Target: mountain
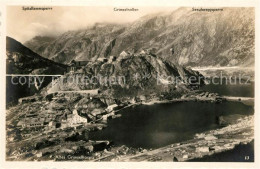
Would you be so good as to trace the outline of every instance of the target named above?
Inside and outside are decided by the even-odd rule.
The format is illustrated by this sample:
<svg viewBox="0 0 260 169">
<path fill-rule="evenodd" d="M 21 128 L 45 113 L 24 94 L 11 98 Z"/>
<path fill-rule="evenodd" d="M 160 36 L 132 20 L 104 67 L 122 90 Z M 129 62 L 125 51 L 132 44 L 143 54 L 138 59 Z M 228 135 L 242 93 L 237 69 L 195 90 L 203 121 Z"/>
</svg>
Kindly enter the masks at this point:
<svg viewBox="0 0 260 169">
<path fill-rule="evenodd" d="M 30 46 L 30 48 L 36 50 L 34 51 L 39 51 L 40 54 L 49 44 L 49 42 L 54 41 L 56 37 L 46 36 L 36 36 L 29 41 L 28 42 L 26 45 L 26 46 Z"/>
<path fill-rule="evenodd" d="M 181 66 L 172 64 L 153 54 L 142 51 L 141 53 L 133 54 L 121 53 L 118 58 L 114 57 L 110 57 L 108 60 L 104 59 L 89 63 L 89 64 L 73 73 L 71 72 L 58 79 L 48 86 L 43 92 L 52 93 L 59 91 L 79 91 L 97 89 L 101 92 L 101 95 L 106 95 L 112 98 L 133 97 L 143 95 L 147 95 L 165 93 L 169 93 L 175 97 L 180 96 L 181 93 L 190 91 L 204 84 L 203 77 L 200 73 L 183 67 Z"/>
<path fill-rule="evenodd" d="M 60 63 L 69 63 L 72 59 L 89 60 L 94 60 L 101 57 L 108 57 L 112 55 L 118 56 L 123 51 L 134 53 L 141 51 L 142 49 L 151 50 L 158 56 L 173 63 L 177 63 L 186 66 L 254 66 L 254 48 L 255 30 L 254 8 L 223 8 L 223 11 L 213 12 L 206 12 L 192 11 L 192 8 L 181 8 L 169 13 L 159 13 L 144 16 L 132 23 L 122 25 L 116 24 L 104 24 L 98 23 L 91 27 L 81 30 L 66 32 L 57 37 L 43 39 L 41 38 L 34 38 L 24 44 L 37 53 L 45 57 Z M 175 54 L 171 56 L 170 48 L 174 48 Z"/>
<path fill-rule="evenodd" d="M 6 98 L 7 106 L 12 104 L 16 104 L 19 98 L 29 96 L 39 92 L 39 90 L 47 86 L 51 82 L 52 78 L 50 77 L 37 77 L 37 83 L 40 79 L 42 82 L 41 86 L 36 87 L 34 83 L 36 78 L 32 77 L 25 76 L 21 76 L 21 74 L 25 74 L 25 75 L 29 74 L 34 75 L 32 74 L 41 75 L 46 74 L 50 75 L 63 74 L 66 70 L 67 66 L 47 59 L 37 54 L 21 44 L 21 43 L 9 37 L 6 37 L 6 74 L 19 74 L 19 76 L 6 76 Z M 17 82 L 20 80 L 20 83 Z"/>
<path fill-rule="evenodd" d="M 85 59 L 89 60 L 92 58 L 98 58 L 94 56 L 100 57 L 105 56 L 109 56 L 115 42 L 114 39 L 119 35 L 124 32 L 125 28 L 124 26 L 113 24 L 99 24 L 99 23 L 85 30 L 71 31 L 65 33 L 61 35 L 54 40 L 49 40 L 49 45 L 46 46 L 46 40 L 43 44 L 39 39 L 35 38 L 31 41 L 26 42 L 25 45 L 41 55 L 45 57 L 60 63 L 68 63 L 72 60 L 80 59 L 81 60 Z"/>
<path fill-rule="evenodd" d="M 7 60 L 6 65 L 7 63 L 7 74 L 63 74 L 66 70 L 66 66 L 62 64 L 58 63 L 56 63 L 53 61 L 42 57 L 28 48 L 24 46 L 19 42 L 9 37 L 6 37 L 6 52 Z"/>
</svg>

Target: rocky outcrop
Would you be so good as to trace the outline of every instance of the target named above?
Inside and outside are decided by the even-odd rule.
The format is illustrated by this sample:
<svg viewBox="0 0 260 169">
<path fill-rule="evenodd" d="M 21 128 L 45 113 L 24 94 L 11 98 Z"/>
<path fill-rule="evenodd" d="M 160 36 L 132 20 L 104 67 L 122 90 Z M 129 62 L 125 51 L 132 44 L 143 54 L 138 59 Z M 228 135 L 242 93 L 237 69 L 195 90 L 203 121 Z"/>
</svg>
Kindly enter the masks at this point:
<svg viewBox="0 0 260 169">
<path fill-rule="evenodd" d="M 102 95 L 111 97 L 114 99 L 124 97 L 132 97 L 140 95 L 145 95 L 155 93 L 166 92 L 179 93 L 188 91 L 195 86 L 199 86 L 204 84 L 203 77 L 200 73 L 191 70 L 178 65 L 168 63 L 161 58 L 149 53 L 141 53 L 137 54 L 128 54 L 124 56 L 120 55 L 117 58 L 110 62 L 106 61 L 101 61 L 91 62 L 81 69 L 73 73 L 68 73 L 56 81 L 55 84 L 50 84 L 46 90 L 49 91 L 53 90 L 54 88 L 58 91 L 85 91 L 87 94 L 90 90 L 99 89 Z M 79 79 L 77 82 L 70 79 Z"/>
<path fill-rule="evenodd" d="M 231 124 L 235 124 L 239 119 L 243 118 L 243 115 L 235 114 L 234 115 L 222 116 L 218 116 L 217 119 L 217 124 L 221 126 L 226 126 Z"/>
</svg>

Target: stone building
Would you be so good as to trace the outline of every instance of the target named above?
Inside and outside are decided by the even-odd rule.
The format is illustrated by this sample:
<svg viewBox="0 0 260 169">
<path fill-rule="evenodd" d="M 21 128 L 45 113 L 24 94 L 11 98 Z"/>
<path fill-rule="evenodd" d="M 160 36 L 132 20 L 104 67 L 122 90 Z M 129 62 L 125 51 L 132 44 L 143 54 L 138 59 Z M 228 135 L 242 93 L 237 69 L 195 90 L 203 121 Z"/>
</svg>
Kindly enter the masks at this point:
<svg viewBox="0 0 260 169">
<path fill-rule="evenodd" d="M 68 68 L 67 69 L 68 72 L 73 72 L 85 66 L 90 62 L 88 61 L 79 60 L 75 61 L 77 60 L 72 60 L 70 63 Z"/>
<path fill-rule="evenodd" d="M 67 126 L 73 126 L 84 123 L 88 123 L 88 120 L 86 118 L 82 117 L 79 115 L 78 116 L 78 111 L 75 109 L 74 109 L 72 114 L 69 114 L 67 117 L 66 127 Z"/>
</svg>

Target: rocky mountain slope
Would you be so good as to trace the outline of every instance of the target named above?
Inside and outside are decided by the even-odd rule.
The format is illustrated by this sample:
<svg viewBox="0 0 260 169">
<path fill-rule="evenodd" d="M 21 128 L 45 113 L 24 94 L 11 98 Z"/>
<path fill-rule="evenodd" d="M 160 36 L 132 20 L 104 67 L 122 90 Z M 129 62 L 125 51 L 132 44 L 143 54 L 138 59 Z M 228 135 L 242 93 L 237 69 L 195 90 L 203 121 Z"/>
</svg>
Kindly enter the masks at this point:
<svg viewBox="0 0 260 169">
<path fill-rule="evenodd" d="M 163 93 L 167 93 L 179 95 L 184 92 L 191 91 L 189 90 L 204 84 L 203 77 L 199 72 L 184 68 L 181 66 L 169 63 L 157 56 L 143 51 L 143 52 L 135 54 L 121 53 L 118 58 L 110 57 L 108 60 L 104 59 L 89 63 L 89 64 L 73 73 L 68 73 L 51 84 L 47 88 L 47 93 L 54 93 L 58 91 L 80 91 L 98 89 L 101 91 L 101 95 L 106 95 L 112 98 L 131 97 L 129 98 L 142 95 L 150 95 Z"/>
<path fill-rule="evenodd" d="M 56 63 L 53 61 L 42 57 L 21 44 L 21 43 L 9 37 L 6 37 L 6 42 L 7 70 L 7 74 L 63 74 L 66 70 L 66 66 L 62 64 L 58 63 Z"/>
<path fill-rule="evenodd" d="M 21 44 L 21 43 L 7 36 L 6 41 L 6 74 L 19 74 L 20 76 L 6 76 L 6 99 L 7 105 L 13 103 L 17 103 L 19 98 L 35 94 L 42 88 L 46 87 L 50 83 L 52 79 L 51 77 L 37 77 L 37 80 L 41 80 L 42 82 L 41 86 L 37 87 L 35 85 L 35 77 L 24 76 L 20 79 L 22 73 L 23 74 L 39 75 L 46 74 L 50 75 L 63 74 L 66 70 L 66 66 L 62 64 L 52 61 L 40 56 Z"/>
<path fill-rule="evenodd" d="M 35 36 L 35 37 L 31 39 L 31 40 L 26 43 L 26 46 L 30 46 L 30 49 L 34 49 L 36 51 L 41 51 L 45 49 L 49 44 L 49 42 L 53 41 L 53 39 L 54 41 L 56 37 L 46 36 Z"/>
<path fill-rule="evenodd" d="M 45 57 L 60 63 L 68 63 L 74 59 L 94 60 L 100 57 L 108 57 L 112 55 L 118 56 L 123 50 L 132 53 L 136 53 L 143 49 L 152 50 L 156 51 L 155 54 L 171 62 L 187 66 L 254 66 L 254 40 L 255 36 L 254 27 L 254 8 L 226 8 L 222 11 L 214 12 L 204 12 L 192 11 L 192 8 L 180 8 L 170 13 L 163 13 L 148 15 L 143 17 L 132 23 L 126 25 L 104 24 L 97 24 L 84 30 L 71 31 L 63 33 L 62 35 L 53 38 L 37 37 L 25 43 L 25 45 L 39 54 Z M 170 50 L 173 46 L 175 52 L 174 56 L 171 55 Z"/>
</svg>

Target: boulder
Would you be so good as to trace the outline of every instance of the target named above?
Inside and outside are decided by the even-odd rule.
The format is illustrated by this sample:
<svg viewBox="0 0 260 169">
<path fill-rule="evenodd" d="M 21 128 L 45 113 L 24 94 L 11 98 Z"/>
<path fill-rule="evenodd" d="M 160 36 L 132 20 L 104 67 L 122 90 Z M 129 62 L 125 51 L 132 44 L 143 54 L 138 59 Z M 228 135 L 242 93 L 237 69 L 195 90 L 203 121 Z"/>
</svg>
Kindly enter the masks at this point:
<svg viewBox="0 0 260 169">
<path fill-rule="evenodd" d="M 39 157 L 37 158 L 42 157 L 42 152 L 40 152 L 36 154 L 36 157 Z"/>
<path fill-rule="evenodd" d="M 184 156 L 183 154 L 183 159 L 188 159 L 188 155 L 186 153 Z"/>
<path fill-rule="evenodd" d="M 203 133 L 199 134 L 196 134 L 195 137 L 199 139 L 202 138 L 206 137 L 205 136 L 205 134 Z"/>
<path fill-rule="evenodd" d="M 92 152 L 94 151 L 94 148 L 91 144 L 90 146 L 86 146 L 84 147 L 87 151 Z"/>
<path fill-rule="evenodd" d="M 216 140 L 218 138 L 212 135 L 207 135 L 204 139 L 209 141 L 210 140 Z"/>
<path fill-rule="evenodd" d="M 209 152 L 209 147 L 197 147 L 196 150 L 196 152 L 201 152 L 206 153 L 204 152 Z"/>
</svg>

